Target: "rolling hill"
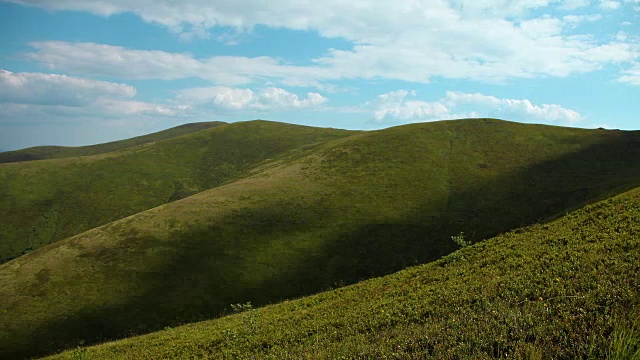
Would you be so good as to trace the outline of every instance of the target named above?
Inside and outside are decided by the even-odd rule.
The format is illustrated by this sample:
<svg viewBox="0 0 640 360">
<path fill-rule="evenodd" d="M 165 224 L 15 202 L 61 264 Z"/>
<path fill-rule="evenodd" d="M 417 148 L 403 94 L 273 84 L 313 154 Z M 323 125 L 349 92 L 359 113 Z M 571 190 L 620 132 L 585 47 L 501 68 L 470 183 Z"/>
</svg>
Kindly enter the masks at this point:
<svg viewBox="0 0 640 360">
<path fill-rule="evenodd" d="M 0 163 L 7 163 L 25 161 L 53 159 L 103 154 L 157 141 L 171 138 L 226 124 L 223 122 L 201 122 L 181 125 L 176 127 L 150 134 L 123 140 L 101 144 L 86 146 L 73 147 L 59 146 L 41 146 L 12 151 L 7 151 L 0 154 Z"/>
<path fill-rule="evenodd" d="M 345 359 L 360 358 L 421 359 L 435 357 L 441 359 L 475 358 L 562 359 L 636 359 L 640 352 L 640 277 L 631 275 L 640 273 L 640 187 L 621 195 L 571 213 L 551 223 L 519 229 L 462 249 L 435 262 L 335 290 L 254 310 L 247 306 L 238 308 L 244 312 L 215 320 L 173 328 L 143 336 L 65 352 L 50 359 L 216 359 L 235 358 L 270 359 Z"/>
<path fill-rule="evenodd" d="M 247 302 L 262 305 L 386 274 L 445 256 L 456 249 L 450 237 L 463 232 L 472 243 L 518 227 L 564 215 L 568 211 L 640 185 L 640 132 L 589 130 L 512 123 L 489 118 L 408 125 L 377 131 L 345 134 L 327 130 L 323 141 L 309 128 L 314 146 L 302 147 L 310 141 L 299 141 L 276 157 L 260 156 L 239 175 L 223 183 L 209 183 L 213 188 L 118 220 L 43 247 L 0 266 L 0 356 L 15 357 L 39 355 L 96 342 L 223 315 L 230 304 Z M 256 148 L 235 142 L 250 139 L 258 126 L 268 133 L 281 134 L 282 123 L 248 122 L 244 128 L 227 125 L 205 131 L 212 132 L 236 129 L 237 137 L 221 146 L 223 150 L 244 149 L 252 155 Z M 184 138 L 162 141 L 190 149 L 195 147 Z M 178 160 L 172 164 L 182 164 L 181 151 L 170 151 Z M 122 152 L 102 155 L 126 158 Z"/>
<path fill-rule="evenodd" d="M 4 262 L 21 254 L 90 229 L 198 192 L 244 176 L 252 167 L 266 160 L 303 146 L 310 148 L 316 144 L 354 134 L 343 130 L 326 129 L 259 121 L 232 124 L 206 123 L 172 129 L 146 137 L 97 146 L 93 149 L 119 148 L 135 144 L 143 139 L 148 142 L 161 136 L 175 135 L 168 139 L 155 141 L 100 155 L 0 164 L 0 224 L 0 262 Z M 188 129 L 192 133 L 177 136 Z M 84 153 L 88 153 L 85 148 L 77 148 Z"/>
</svg>

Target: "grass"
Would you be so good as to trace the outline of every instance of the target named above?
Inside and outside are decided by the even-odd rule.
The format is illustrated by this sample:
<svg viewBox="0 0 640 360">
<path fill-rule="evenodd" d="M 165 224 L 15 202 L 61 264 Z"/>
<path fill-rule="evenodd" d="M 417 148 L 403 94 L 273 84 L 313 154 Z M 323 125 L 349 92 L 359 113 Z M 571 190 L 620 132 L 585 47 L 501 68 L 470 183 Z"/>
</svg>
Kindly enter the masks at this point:
<svg viewBox="0 0 640 360">
<path fill-rule="evenodd" d="M 187 130 L 207 129 L 99 155 L 49 160 L 0 164 L 0 263 L 37 248 L 119 219 L 193 194 L 245 176 L 251 168 L 270 158 L 274 158 L 293 149 L 308 146 L 353 134 L 353 132 L 256 121 L 224 125 L 208 123 L 183 126 L 181 132 L 173 129 L 146 137 L 95 146 L 100 151 L 136 144 L 142 140 L 150 141 L 169 135 L 178 135 Z M 84 153 L 91 153 L 85 148 L 73 148 Z"/>
<path fill-rule="evenodd" d="M 637 359 L 639 352 L 638 312 L 640 303 L 640 278 L 632 275 L 640 273 L 640 188 L 571 213 L 551 223 L 535 225 L 513 231 L 459 250 L 437 261 L 327 292 L 239 313 L 214 320 L 172 328 L 146 335 L 65 352 L 50 359 L 72 359 L 80 355 L 85 359 L 232 359 L 344 359 L 367 358 L 386 359 L 463 358 L 486 359 L 498 358 L 521 359 L 545 358 L 564 359 Z"/>
<path fill-rule="evenodd" d="M 622 324 L 614 329 L 609 350 L 606 356 L 610 359 L 621 360 L 636 360 L 640 359 L 640 318 L 620 320 Z"/>
<path fill-rule="evenodd" d="M 515 228 L 563 215 L 568 211 L 639 185 L 640 133 L 576 129 L 511 123 L 488 118 L 411 125 L 364 133 L 341 133 L 325 129 L 321 140 L 316 129 L 305 129 L 315 144 L 282 135 L 286 128 L 293 133 L 301 128 L 259 121 L 207 130 L 200 138 L 234 130 L 226 142 L 216 142 L 221 150 L 233 148 L 255 160 L 239 176 L 207 190 L 116 221 L 49 245 L 0 266 L 0 357 L 35 356 L 111 339 L 149 332 L 189 322 L 219 317 L 229 311 L 229 305 L 248 302 L 260 306 L 395 272 L 410 266 L 434 261 L 458 249 L 450 238 L 464 232 L 465 240 L 474 243 Z M 190 162 L 187 149 L 203 149 L 193 136 L 164 141 L 173 145 L 168 153 L 177 156 L 171 168 Z M 129 188 L 121 193 L 132 200 L 141 195 Z M 203 176 L 225 168 L 216 163 Z M 121 152 L 103 156 L 132 159 Z M 292 139 L 293 145 L 281 149 L 283 139 Z M 252 138 L 272 134 L 265 143 Z M 24 201 L 24 193 L 14 201 Z"/>
<path fill-rule="evenodd" d="M 201 122 L 181 125 L 173 128 L 150 134 L 123 140 L 106 143 L 87 146 L 74 147 L 58 146 L 41 146 L 13 151 L 0 152 L 0 163 L 6 163 L 37 160 L 42 160 L 97 155 L 117 151 L 132 147 L 188 134 L 217 126 L 226 124 L 222 122 Z"/>
</svg>

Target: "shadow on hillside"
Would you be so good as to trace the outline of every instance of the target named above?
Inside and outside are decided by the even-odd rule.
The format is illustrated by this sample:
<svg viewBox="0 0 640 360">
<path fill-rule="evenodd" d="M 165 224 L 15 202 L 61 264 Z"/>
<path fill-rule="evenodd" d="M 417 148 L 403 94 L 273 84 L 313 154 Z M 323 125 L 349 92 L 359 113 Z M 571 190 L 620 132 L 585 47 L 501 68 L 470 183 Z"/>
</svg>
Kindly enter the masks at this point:
<svg viewBox="0 0 640 360">
<path fill-rule="evenodd" d="M 478 187 L 451 192 L 445 210 L 437 217 L 424 215 L 433 213 L 431 205 L 425 202 L 424 208 L 397 222 L 365 224 L 339 232 L 326 232 L 331 238 L 324 242 L 324 247 L 298 254 L 301 258 L 288 266 L 281 264 L 271 267 L 267 263 L 258 268 L 244 262 L 247 258 L 232 248 L 247 240 L 244 251 L 256 251 L 269 241 L 299 233 L 310 226 L 319 227 L 334 215 L 329 208 L 319 212 L 283 203 L 281 207 L 253 210 L 256 214 L 232 220 L 242 222 L 244 231 L 229 232 L 221 227 L 204 227 L 198 231 L 180 235 L 182 245 L 173 261 L 158 271 L 141 276 L 138 281 L 148 290 L 132 297 L 129 302 L 116 306 L 85 311 L 72 318 L 60 319 L 32 332 L 28 343 L 7 355 L 14 357 L 38 356 L 85 344 L 150 332 L 170 326 L 221 316 L 230 304 L 250 301 L 255 305 L 262 305 L 317 292 L 328 288 L 394 272 L 405 267 L 432 261 L 455 250 L 450 236 L 464 232 L 469 240 L 478 241 L 518 227 L 541 221 L 640 185 L 640 132 L 611 132 L 606 134 L 607 140 L 582 151 L 527 168 Z M 261 280 L 243 283 L 236 280 L 252 277 L 244 272 L 261 268 L 277 270 L 270 277 L 261 273 Z"/>
</svg>

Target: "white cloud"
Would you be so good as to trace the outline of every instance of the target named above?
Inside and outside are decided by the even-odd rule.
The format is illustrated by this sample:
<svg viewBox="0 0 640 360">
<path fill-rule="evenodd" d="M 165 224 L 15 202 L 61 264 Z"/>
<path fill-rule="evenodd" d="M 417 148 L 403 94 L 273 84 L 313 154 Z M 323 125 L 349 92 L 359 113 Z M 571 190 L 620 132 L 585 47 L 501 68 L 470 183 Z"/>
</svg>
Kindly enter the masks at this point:
<svg viewBox="0 0 640 360">
<path fill-rule="evenodd" d="M 327 101 L 327 99 L 318 93 L 313 92 L 307 93 L 307 97 L 305 99 L 301 99 L 295 94 L 286 91 L 280 88 L 271 87 L 262 90 L 257 95 L 260 103 L 263 104 L 267 108 L 277 107 L 300 108 L 306 108 L 319 105 Z"/>
<path fill-rule="evenodd" d="M 136 89 L 128 85 L 124 84 L 86 79 L 56 74 L 30 73 L 15 73 L 0 69 L 0 103 L 15 103 L 49 105 L 80 106 L 94 102 L 98 98 L 104 97 L 127 98 L 133 97 L 136 93 Z"/>
<path fill-rule="evenodd" d="M 90 11 L 102 15 L 128 12 L 136 14 L 146 21 L 161 24 L 178 33 L 202 34 L 215 27 L 229 26 L 245 33 L 258 24 L 278 28 L 316 31 L 320 36 L 343 38 L 354 43 L 351 49 L 330 50 L 307 66 L 292 66 L 274 58 L 218 57 L 198 59 L 189 54 L 173 54 L 165 52 L 136 50 L 104 45 L 82 43 L 42 42 L 32 44 L 37 48 L 30 57 L 54 69 L 84 74 L 107 75 L 129 78 L 149 78 L 172 79 L 195 76 L 209 80 L 219 85 L 233 85 L 248 84 L 261 79 L 270 79 L 289 86 L 322 86 L 324 82 L 339 79 L 393 79 L 414 82 L 427 82 L 434 77 L 499 82 L 515 78 L 531 78 L 545 76 L 563 76 L 594 71 L 611 63 L 610 57 L 621 55 L 589 57 L 593 50 L 618 52 L 617 43 L 591 34 L 575 34 L 577 21 L 595 21 L 597 15 L 559 18 L 551 16 L 534 17 L 531 9 L 553 13 L 553 6 L 575 7 L 584 3 L 579 1 L 527 0 L 449 0 L 374 2 L 363 0 L 334 0 L 297 2 L 277 0 L 267 2 L 255 0 L 220 1 L 132 0 L 98 0 L 90 2 L 77 0 L 16 0 L 21 3 L 55 9 Z M 640 57 L 640 51 L 630 46 L 625 55 L 626 60 Z M 231 33 L 218 38 L 233 38 Z"/>
<path fill-rule="evenodd" d="M 474 112 L 486 114 L 488 116 L 511 118 L 515 120 L 521 119 L 531 121 L 554 122 L 573 124 L 581 120 L 581 114 L 574 110 L 565 108 L 557 104 L 548 104 L 536 105 L 527 99 L 515 99 L 501 98 L 475 93 L 448 92 L 443 102 L 454 108 L 466 105 L 470 105 L 474 107 Z"/>
<path fill-rule="evenodd" d="M 623 31 L 619 31 L 616 35 L 615 37 L 617 41 L 623 42 L 627 40 L 628 38 L 628 34 Z"/>
<path fill-rule="evenodd" d="M 590 0 L 564 0 L 560 6 L 561 9 L 568 10 L 574 10 L 589 5 Z"/>
<path fill-rule="evenodd" d="M 569 124 L 574 124 L 582 119 L 581 114 L 574 110 L 565 108 L 557 104 L 547 104 L 537 105 L 526 99 L 514 99 L 502 98 L 476 93 L 447 92 L 445 97 L 433 102 L 414 100 L 405 100 L 409 96 L 416 96 L 415 91 L 398 90 L 388 93 L 379 95 L 376 101 L 367 104 L 373 114 L 374 121 L 381 122 L 398 120 L 407 121 L 425 121 L 469 117 L 495 117 L 518 121 Z"/>
<path fill-rule="evenodd" d="M 408 95 L 415 96 L 415 91 L 398 90 L 388 93 L 379 95 L 376 101 L 370 105 L 376 106 L 373 114 L 375 122 L 382 122 L 393 119 L 401 120 L 432 119 L 441 119 L 446 118 L 449 114 L 449 109 L 443 104 L 436 102 L 431 102 L 411 100 L 404 100 Z"/>
<path fill-rule="evenodd" d="M 38 123 L 68 123 L 89 121 L 114 121 L 135 123 L 144 120 L 157 120 L 163 118 L 188 117 L 187 107 L 142 102 L 130 100 L 100 99 L 93 103 L 81 106 L 47 105 L 35 104 L 3 103 L 0 107 L 0 123 L 6 122 L 31 124 Z"/>
<path fill-rule="evenodd" d="M 452 0 L 451 2 L 453 8 L 468 16 L 493 16 L 497 17 L 516 16 L 522 16 L 528 11 L 538 8 L 546 7 L 554 1 L 548 0 Z"/>
<path fill-rule="evenodd" d="M 586 50 L 583 55 L 585 60 L 600 64 L 607 63 L 617 64 L 632 61 L 635 57 L 634 53 L 635 51 L 631 45 L 623 42 L 616 42 L 593 47 Z"/>
<path fill-rule="evenodd" d="M 217 86 L 217 87 L 196 88 L 181 90 L 175 98 L 163 103 L 154 103 L 135 100 L 136 89 L 129 85 L 81 78 L 63 75 L 39 73 L 14 73 L 0 69 L 0 122 L 9 121 L 76 121 L 80 119 L 108 119 L 135 120 L 136 115 L 154 118 L 206 116 L 214 115 L 220 111 L 235 111 L 239 110 L 262 111 L 302 109 L 316 107 L 326 102 L 327 98 L 316 92 L 309 92 L 303 97 L 280 88 L 268 87 L 256 90 Z"/>
<path fill-rule="evenodd" d="M 537 18 L 529 20 L 521 21 L 519 25 L 519 29 L 523 31 L 529 36 L 533 38 L 537 38 L 552 37 L 561 34 L 564 26 L 563 21 L 560 19 L 548 16 Z"/>
<path fill-rule="evenodd" d="M 601 0 L 599 6 L 604 9 L 614 10 L 619 8 L 621 5 L 622 4 L 618 1 L 605 0 Z"/>
<path fill-rule="evenodd" d="M 257 110 L 300 109 L 317 106 L 327 101 L 327 99 L 318 93 L 307 93 L 305 98 L 301 98 L 297 95 L 280 88 L 270 87 L 255 91 L 248 89 L 225 87 L 217 86 L 219 87 L 193 88 L 180 91 L 177 97 L 177 102 L 187 104 L 193 107 L 199 108 L 210 107 L 231 110 Z"/>
<path fill-rule="evenodd" d="M 221 56 L 204 59 L 195 59 L 191 54 L 177 53 L 171 53 L 163 51 L 137 50 L 127 49 L 123 47 L 91 43 L 73 43 L 57 41 L 29 43 L 37 50 L 27 54 L 28 58 L 35 60 L 54 70 L 64 70 L 82 74 L 108 76 L 131 79 L 158 79 L 169 80 L 198 77 L 224 84 L 242 84 L 252 81 L 255 77 L 265 76 L 273 71 L 276 75 L 286 69 L 279 65 L 275 59 L 267 57 L 257 57 L 253 58 L 229 56 Z"/>
<path fill-rule="evenodd" d="M 177 116 L 187 109 L 184 105 L 168 105 L 156 104 L 132 100 L 136 93 L 136 89 L 129 85 L 68 76 L 56 74 L 34 73 L 15 73 L 0 69 L 0 121 L 7 120 L 23 119 L 29 121 L 51 119 L 71 119 L 89 116 L 96 118 L 105 118 L 132 115 Z"/>
<path fill-rule="evenodd" d="M 625 4 L 632 4 L 635 11 L 640 11 L 640 0 L 624 0 Z"/>
<path fill-rule="evenodd" d="M 622 75 L 618 79 L 619 82 L 628 83 L 634 85 L 640 86 L 640 63 L 636 63 L 633 67 L 629 69 L 624 71 Z"/>
<path fill-rule="evenodd" d="M 589 15 L 567 15 L 562 18 L 564 22 L 571 24 L 577 24 L 585 22 L 592 22 L 597 21 L 602 19 L 604 17 L 600 14 L 593 14 Z"/>
<path fill-rule="evenodd" d="M 119 46 L 91 43 L 76 43 L 59 41 L 32 42 L 29 44 L 37 50 L 26 54 L 29 59 L 35 60 L 53 70 L 70 72 L 83 75 L 106 76 L 129 79 L 152 79 L 171 80 L 198 77 L 221 85 L 239 85 L 266 79 L 277 79 L 283 84 L 293 86 L 313 86 L 322 87 L 318 80 L 334 79 L 338 77 L 328 69 L 314 67 L 299 67 L 282 64 L 280 60 L 265 56 L 256 57 L 220 56 L 198 59 L 187 53 L 173 53 L 156 50 L 141 50 L 129 49 Z"/>
<path fill-rule="evenodd" d="M 201 63 L 187 54 L 171 53 L 160 51 L 131 50 L 116 46 L 91 43 L 73 43 L 58 41 L 47 41 L 45 42 L 33 42 L 29 44 L 38 51 L 27 53 L 28 58 L 35 60 L 54 70 L 70 70 L 77 73 L 92 75 L 101 75 L 135 79 L 155 78 L 168 80 L 182 78 L 190 76 L 201 68 Z"/>
<path fill-rule="evenodd" d="M 139 101 L 111 99 L 103 99 L 93 104 L 92 111 L 95 109 L 99 111 L 98 116 L 109 116 L 116 117 L 120 116 L 137 115 L 141 114 L 145 115 L 163 117 L 169 117 L 186 116 L 189 109 L 189 106 L 181 104 L 159 104 Z"/>
</svg>

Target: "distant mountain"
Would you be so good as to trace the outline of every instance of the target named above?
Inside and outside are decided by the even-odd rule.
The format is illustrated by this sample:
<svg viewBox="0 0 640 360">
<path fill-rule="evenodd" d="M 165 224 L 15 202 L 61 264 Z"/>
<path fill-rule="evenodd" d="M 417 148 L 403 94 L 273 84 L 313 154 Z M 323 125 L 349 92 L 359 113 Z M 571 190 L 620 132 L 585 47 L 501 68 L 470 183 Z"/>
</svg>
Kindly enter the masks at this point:
<svg viewBox="0 0 640 360">
<path fill-rule="evenodd" d="M 164 359 L 175 358 L 218 359 L 229 358 L 250 359 L 328 359 L 351 358 L 376 359 L 480 359 L 503 358 L 539 359 L 637 359 L 640 334 L 637 327 L 640 320 L 640 214 L 640 188 L 569 214 L 552 223 L 520 229 L 460 250 L 435 262 L 344 288 L 253 310 L 246 306 L 236 308 L 245 312 L 215 320 L 168 329 L 151 334 L 92 347 L 71 350 L 52 359 Z"/>
<path fill-rule="evenodd" d="M 433 261 L 457 249 L 450 237 L 462 233 L 472 243 L 518 227 L 566 214 L 570 210 L 640 185 L 640 132 L 590 130 L 520 124 L 490 119 L 474 119 L 407 125 L 368 133 L 311 128 L 261 121 L 225 125 L 193 134 L 97 157 L 10 164 L 0 168 L 2 180 L 3 218 L 16 212 L 34 215 L 18 217 L 5 229 L 23 229 L 38 221 L 33 237 L 57 227 L 61 218 L 73 225 L 76 218 L 87 227 L 97 218 L 106 224 L 23 255 L 0 266 L 0 357 L 34 356 L 86 344 L 220 316 L 230 304 L 248 302 L 261 305 L 387 274 L 413 265 Z M 105 213 L 112 219 L 136 211 L 132 204 L 144 208 L 159 206 L 110 223 L 100 216 Z M 13 237 L 14 244 L 30 237 L 25 234 Z M 57 190 L 67 183 L 73 184 L 61 193 Z M 156 205 L 146 200 L 155 197 Z"/>
<path fill-rule="evenodd" d="M 0 163 L 6 163 L 35 160 L 39 160 L 85 156 L 103 154 L 157 141 L 171 138 L 195 132 L 217 126 L 225 124 L 224 122 L 201 122 L 182 125 L 169 129 L 158 132 L 129 139 L 95 145 L 75 147 L 55 146 L 41 146 L 7 152 L 0 154 Z"/>
</svg>

